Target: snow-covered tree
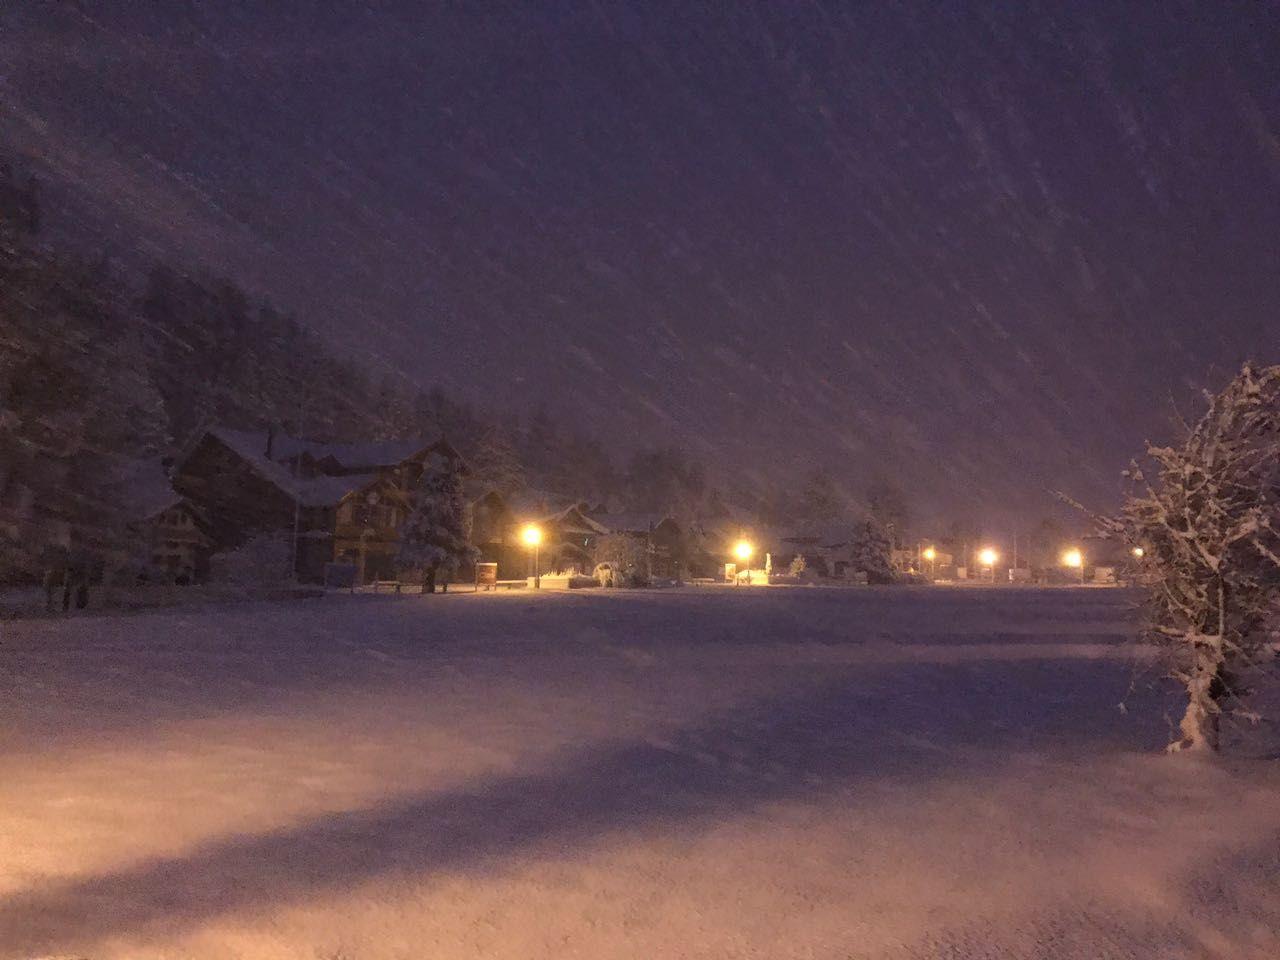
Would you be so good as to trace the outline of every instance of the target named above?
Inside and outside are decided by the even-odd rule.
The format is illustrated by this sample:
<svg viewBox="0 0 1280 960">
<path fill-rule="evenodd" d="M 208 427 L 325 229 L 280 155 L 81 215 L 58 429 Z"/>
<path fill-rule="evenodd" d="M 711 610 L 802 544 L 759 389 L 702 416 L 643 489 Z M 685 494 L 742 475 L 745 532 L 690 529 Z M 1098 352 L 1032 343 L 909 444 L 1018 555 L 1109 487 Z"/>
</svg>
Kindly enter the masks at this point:
<svg viewBox="0 0 1280 960">
<path fill-rule="evenodd" d="M 868 518 L 856 525 L 851 540 L 850 562 L 852 571 L 865 573 L 869 583 L 892 583 L 895 579 L 892 563 L 892 545 L 889 536 L 879 522 L 872 518 Z"/>
<path fill-rule="evenodd" d="M 613 533 L 600 537 L 596 542 L 593 555 L 597 564 L 606 563 L 611 565 L 615 574 L 614 584 L 620 586 L 643 586 L 649 583 L 651 575 L 651 552 L 648 542 L 643 538 L 623 533 Z"/>
<path fill-rule="evenodd" d="M 140 339 L 131 333 L 126 294 L 108 269 L 50 253 L 0 224 L 0 579 L 37 576 L 52 550 L 64 551 L 85 576 L 128 546 L 129 534 L 121 472 L 133 458 L 159 456 L 166 441 L 162 402 L 149 380 Z"/>
<path fill-rule="evenodd" d="M 1248 365 L 1217 395 L 1206 393 L 1207 409 L 1197 422 L 1185 425 L 1184 434 L 1175 446 L 1148 446 L 1146 465 L 1135 462 L 1127 474 L 1133 486 L 1119 518 L 1101 518 L 1102 527 L 1141 551 L 1142 581 L 1149 587 L 1149 636 L 1171 654 L 1173 675 L 1186 689 L 1187 706 L 1171 749 L 1217 749 L 1219 720 L 1224 711 L 1254 721 L 1259 719 L 1242 704 L 1241 674 L 1272 657 L 1272 637 L 1280 592 L 1280 365 L 1259 369 Z"/>
<path fill-rule="evenodd" d="M 463 481 L 457 462 L 436 453 L 427 460 L 416 492 L 414 508 L 400 532 L 399 563 L 403 567 L 423 570 L 423 593 L 434 593 L 438 573 L 455 571 L 461 564 L 474 560 L 476 552 L 469 542 L 470 520 L 463 492 Z"/>
</svg>

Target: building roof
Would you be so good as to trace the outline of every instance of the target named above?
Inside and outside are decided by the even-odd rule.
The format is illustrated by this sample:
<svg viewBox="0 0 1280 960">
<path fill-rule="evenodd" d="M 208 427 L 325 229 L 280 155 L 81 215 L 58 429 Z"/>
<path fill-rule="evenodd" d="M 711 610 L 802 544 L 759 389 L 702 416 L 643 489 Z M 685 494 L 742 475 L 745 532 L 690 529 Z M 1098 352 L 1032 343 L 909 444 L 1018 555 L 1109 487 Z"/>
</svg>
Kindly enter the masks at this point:
<svg viewBox="0 0 1280 960">
<path fill-rule="evenodd" d="M 541 519 L 547 522 L 556 524 L 564 532 L 568 532 L 591 535 L 602 535 L 610 532 L 606 527 L 589 517 L 575 504 L 557 513 Z"/>
<path fill-rule="evenodd" d="M 218 427 L 208 429 L 202 437 L 212 437 L 232 451 L 259 476 L 305 506 L 334 506 L 350 494 L 365 488 L 379 478 L 377 470 L 398 464 L 436 443 L 442 442 L 444 438 L 340 444 L 320 444 L 279 434 L 271 438 L 271 456 L 267 457 L 268 435 L 266 431 L 242 431 Z M 289 461 L 302 452 L 318 461 L 329 457 L 347 473 L 339 475 L 323 475 L 306 478 L 297 476 Z"/>
<path fill-rule="evenodd" d="M 297 484 L 297 480 L 289 469 L 266 455 L 267 434 L 263 432 L 241 431 L 218 427 L 207 430 L 204 436 L 211 436 L 233 451 L 260 476 L 291 496 Z M 273 457 L 277 454 L 275 445 L 281 438 L 275 437 L 272 444 Z"/>
<path fill-rule="evenodd" d="M 584 501 L 530 488 L 501 497 L 514 516 L 522 519 L 537 520 L 551 519 L 564 513 L 571 509 L 577 509 L 585 515 L 586 505 Z"/>
<path fill-rule="evenodd" d="M 299 455 L 306 455 L 316 462 L 330 459 L 341 469 L 349 471 L 372 472 L 377 468 L 393 467 L 444 440 L 443 435 L 425 436 L 404 440 L 367 441 L 351 443 L 325 443 L 297 438 L 278 432 L 273 436 L 266 431 L 242 431 L 217 426 L 206 431 L 221 440 L 245 459 L 265 468 L 267 474 L 273 466 L 287 476 L 293 475 L 287 462 Z M 266 454 L 270 445 L 271 455 Z"/>
<path fill-rule="evenodd" d="M 671 515 L 660 513 L 593 513 L 591 518 L 612 532 L 631 533 L 650 533 L 665 521 L 675 522 Z"/>
<path fill-rule="evenodd" d="M 337 476 L 325 476 L 302 478 L 295 476 L 290 467 L 266 456 L 266 433 L 237 431 L 224 428 L 214 428 L 207 431 L 206 436 L 212 436 L 235 453 L 262 478 L 304 506 L 334 506 L 351 493 L 363 489 L 380 477 L 375 471 Z M 275 456 L 280 437 L 273 440 L 272 452 Z"/>
<path fill-rule="evenodd" d="M 402 440 L 367 441 L 352 443 L 321 443 L 288 438 L 280 453 L 273 444 L 273 458 L 286 461 L 299 453 L 305 454 L 318 463 L 329 458 L 343 470 L 362 470 L 368 468 L 391 468 L 444 441 L 441 434 Z M 278 435 L 275 443 L 280 443 L 281 439 Z"/>
<path fill-rule="evenodd" d="M 830 549 L 842 547 L 848 545 L 852 538 L 851 528 L 842 526 L 820 526 L 808 525 L 780 532 L 780 539 L 789 544 L 808 546 Z"/>
</svg>

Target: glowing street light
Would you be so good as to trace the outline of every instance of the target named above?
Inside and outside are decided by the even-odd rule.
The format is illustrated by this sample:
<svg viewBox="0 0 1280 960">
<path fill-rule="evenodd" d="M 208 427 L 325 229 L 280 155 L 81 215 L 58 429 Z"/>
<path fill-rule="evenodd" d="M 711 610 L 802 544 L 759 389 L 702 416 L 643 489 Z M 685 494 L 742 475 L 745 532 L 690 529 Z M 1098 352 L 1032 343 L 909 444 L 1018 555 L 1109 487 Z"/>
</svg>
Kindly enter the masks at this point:
<svg viewBox="0 0 1280 960">
<path fill-rule="evenodd" d="M 1133 547 L 1131 552 L 1133 557 L 1140 560 L 1145 556 L 1145 551 L 1143 547 L 1139 546 Z"/>
<path fill-rule="evenodd" d="M 923 551 L 923 558 L 931 563 L 936 560 L 937 552 L 933 546 L 928 546 Z"/>
<path fill-rule="evenodd" d="M 750 573 L 749 562 L 754 552 L 754 547 L 750 542 L 744 539 L 740 539 L 734 545 L 732 549 L 733 554 L 740 564 L 747 567 L 747 582 L 750 583 Z M 741 581 L 735 572 L 734 582 L 736 586 Z"/>
<path fill-rule="evenodd" d="M 1084 557 L 1082 551 L 1078 548 L 1068 548 L 1062 555 L 1061 558 L 1062 565 L 1069 569 L 1075 570 L 1079 572 L 1079 582 L 1084 583 Z"/>
<path fill-rule="evenodd" d="M 539 549 L 543 539 L 543 530 L 535 524 L 529 523 L 522 528 L 520 535 L 522 542 L 531 549 L 534 572 L 534 589 L 540 589 L 540 578 Z"/>
<path fill-rule="evenodd" d="M 994 584 L 995 577 L 994 568 L 999 558 L 998 552 L 993 547 L 984 547 L 978 553 L 978 557 L 980 568 L 986 572 Z"/>
</svg>

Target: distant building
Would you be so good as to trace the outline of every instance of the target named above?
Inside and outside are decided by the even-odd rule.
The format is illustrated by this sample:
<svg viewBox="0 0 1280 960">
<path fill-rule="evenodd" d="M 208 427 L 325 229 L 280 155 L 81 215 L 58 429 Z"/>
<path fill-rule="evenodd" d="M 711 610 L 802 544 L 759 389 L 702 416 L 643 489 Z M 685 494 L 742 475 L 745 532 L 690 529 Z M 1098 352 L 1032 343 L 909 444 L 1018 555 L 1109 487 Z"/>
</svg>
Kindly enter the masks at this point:
<svg viewBox="0 0 1280 960">
<path fill-rule="evenodd" d="M 838 527 L 826 528 L 805 528 L 780 534 L 777 538 L 773 562 L 775 569 L 785 572 L 796 556 L 804 556 L 807 568 L 823 576 L 843 579 L 850 575 L 851 537 L 848 527 Z"/>
<path fill-rule="evenodd" d="M 689 568 L 690 550 L 682 525 L 672 517 L 664 514 L 594 512 L 591 518 L 607 529 L 609 533 L 630 536 L 645 542 L 649 551 L 650 570 L 653 576 L 666 579 L 677 579 L 686 575 Z"/>
<path fill-rule="evenodd" d="M 158 458 L 136 461 L 126 468 L 121 486 L 127 501 L 123 506 L 131 528 L 142 537 L 148 576 L 157 576 L 174 583 L 193 583 L 207 576 L 209 557 L 213 543 L 208 519 L 203 510 L 175 490 L 164 464 Z"/>
<path fill-rule="evenodd" d="M 538 491 L 526 491 L 505 496 L 497 491 L 490 491 L 472 502 L 472 541 L 480 553 L 480 561 L 498 563 L 498 579 L 519 579 L 531 574 L 534 553 L 522 543 L 520 532 L 528 524 L 535 524 L 542 530 L 543 540 L 537 552 L 541 573 L 558 573 L 576 569 L 589 574 L 594 567 L 594 543 L 610 530 L 589 516 L 587 502 L 564 498 Z"/>
</svg>

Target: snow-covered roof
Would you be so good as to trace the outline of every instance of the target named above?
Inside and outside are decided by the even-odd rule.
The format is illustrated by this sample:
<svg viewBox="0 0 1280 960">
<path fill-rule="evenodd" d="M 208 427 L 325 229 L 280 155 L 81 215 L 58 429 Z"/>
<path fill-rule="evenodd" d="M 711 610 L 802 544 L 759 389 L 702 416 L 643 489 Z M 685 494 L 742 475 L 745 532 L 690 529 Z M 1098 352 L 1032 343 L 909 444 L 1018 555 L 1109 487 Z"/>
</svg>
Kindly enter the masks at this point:
<svg viewBox="0 0 1280 960">
<path fill-rule="evenodd" d="M 816 525 L 802 525 L 802 526 L 781 532 L 781 539 L 790 544 L 831 548 L 846 546 L 851 540 L 851 531 L 849 527 Z"/>
<path fill-rule="evenodd" d="M 575 505 L 557 514 L 543 519 L 547 522 L 556 524 L 565 532 L 600 535 L 606 534 L 610 532 L 606 527 L 586 515 Z"/>
<path fill-rule="evenodd" d="M 287 459 L 299 452 L 305 453 L 317 462 L 330 458 L 343 469 L 356 470 L 367 468 L 392 467 L 441 442 L 443 437 L 437 434 L 404 440 L 369 441 L 350 443 L 321 443 L 289 439 L 286 453 L 277 453 L 273 445 L 273 456 L 279 459 Z"/>
<path fill-rule="evenodd" d="M 511 512 L 519 518 L 532 520 L 549 519 L 564 513 L 571 509 L 576 509 L 585 514 L 585 501 L 530 488 L 514 493 L 503 498 Z"/>
<path fill-rule="evenodd" d="M 613 532 L 634 533 L 647 533 L 654 530 L 665 521 L 670 520 L 676 522 L 669 515 L 661 513 L 608 513 L 591 515 L 594 520 Z"/>
<path fill-rule="evenodd" d="M 305 506 L 334 506 L 349 494 L 363 488 L 378 479 L 376 471 L 338 476 L 322 476 L 307 479 L 296 477 L 288 466 L 276 462 L 266 456 L 266 434 L 218 428 L 213 428 L 206 432 L 234 452 L 261 477 L 271 483 L 288 496 Z M 272 450 L 273 458 L 277 453 L 280 437 L 273 439 Z M 286 450 L 290 449 L 286 438 Z"/>
<path fill-rule="evenodd" d="M 290 470 L 266 455 L 267 433 L 242 431 L 218 427 L 207 430 L 206 436 L 212 436 L 234 452 L 263 478 L 291 495 L 298 484 Z M 282 440 L 278 435 L 272 442 L 272 457 L 278 456 L 276 444 Z"/>
</svg>

